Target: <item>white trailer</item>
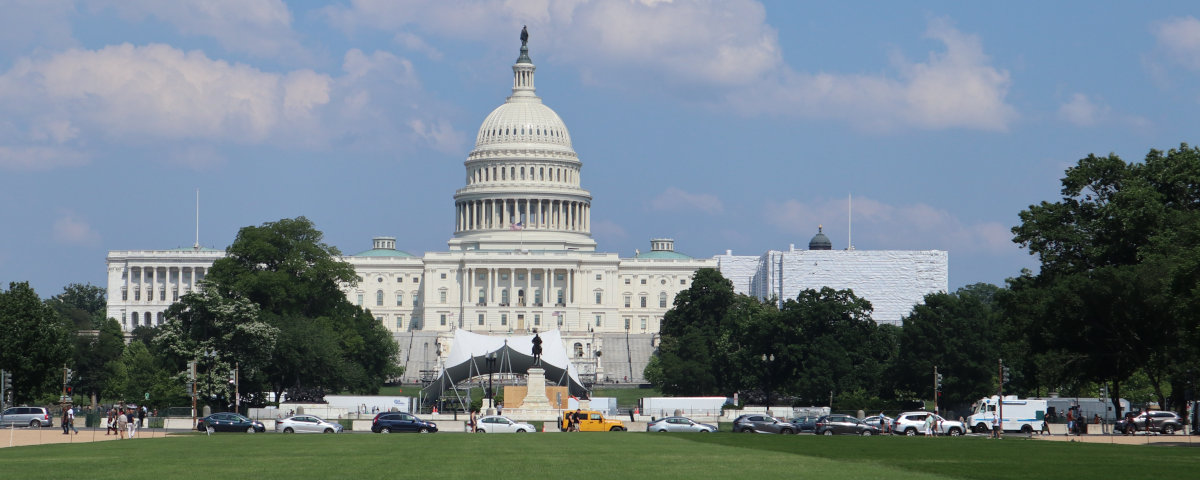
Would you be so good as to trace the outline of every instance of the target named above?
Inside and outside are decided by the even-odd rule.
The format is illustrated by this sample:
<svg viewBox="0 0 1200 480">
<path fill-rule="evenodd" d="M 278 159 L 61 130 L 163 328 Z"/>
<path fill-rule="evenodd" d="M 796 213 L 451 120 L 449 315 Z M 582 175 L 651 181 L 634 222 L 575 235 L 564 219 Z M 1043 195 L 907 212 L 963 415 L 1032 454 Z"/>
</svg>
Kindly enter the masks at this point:
<svg viewBox="0 0 1200 480">
<path fill-rule="evenodd" d="M 993 396 L 980 399 L 976 404 L 974 411 L 968 420 L 969 427 L 976 433 L 990 432 L 993 422 L 997 415 L 1001 415 L 999 423 L 1003 431 L 1018 431 L 1026 433 L 1031 433 L 1040 429 L 1047 410 L 1047 401 L 1037 399 L 1021 399 L 1014 395 L 1003 397 L 1002 403 L 999 396 Z"/>
<path fill-rule="evenodd" d="M 672 416 L 678 413 L 682 415 L 699 415 L 716 416 L 721 414 L 722 406 L 732 401 L 725 397 L 644 397 L 639 402 L 641 415 L 650 415 L 658 417 Z"/>
</svg>

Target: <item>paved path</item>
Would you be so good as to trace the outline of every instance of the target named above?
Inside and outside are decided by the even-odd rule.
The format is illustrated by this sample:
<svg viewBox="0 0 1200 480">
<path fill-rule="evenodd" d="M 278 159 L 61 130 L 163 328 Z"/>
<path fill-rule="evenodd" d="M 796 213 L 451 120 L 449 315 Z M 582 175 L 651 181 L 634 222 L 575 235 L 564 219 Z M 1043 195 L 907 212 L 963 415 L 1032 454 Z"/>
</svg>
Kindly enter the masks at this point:
<svg viewBox="0 0 1200 480">
<path fill-rule="evenodd" d="M 85 443 L 118 440 L 118 435 L 105 435 L 106 429 L 94 429 L 80 428 L 78 434 L 73 432 L 67 436 L 63 434 L 60 427 L 34 429 L 30 428 L 10 428 L 0 429 L 0 447 L 68 443 Z M 161 438 L 170 432 L 160 429 L 139 429 L 134 440 L 153 438 Z"/>
</svg>

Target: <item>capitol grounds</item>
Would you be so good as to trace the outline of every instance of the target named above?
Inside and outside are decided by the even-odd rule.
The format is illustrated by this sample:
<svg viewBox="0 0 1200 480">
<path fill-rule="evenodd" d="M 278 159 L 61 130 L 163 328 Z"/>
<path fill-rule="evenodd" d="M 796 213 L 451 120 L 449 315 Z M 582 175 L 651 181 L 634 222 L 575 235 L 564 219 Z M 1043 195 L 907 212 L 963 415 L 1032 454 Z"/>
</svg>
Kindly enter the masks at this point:
<svg viewBox="0 0 1200 480">
<path fill-rule="evenodd" d="M 552 474 L 581 478 L 780 478 L 794 476 L 828 478 L 901 478 L 1025 479 L 1034 478 L 1079 479 L 1195 479 L 1200 467 L 1200 439 L 1190 435 L 1152 436 L 1086 435 L 1080 437 L 1008 435 L 999 441 L 980 436 L 948 437 L 770 435 L 731 433 L 727 424 L 716 434 L 680 434 L 631 432 L 467 435 L 452 427 L 436 434 L 374 434 L 304 435 L 264 434 L 213 434 L 180 430 L 141 429 L 135 439 L 118 440 L 101 428 L 80 429 L 80 434 L 63 435 L 60 428 L 3 429 L 2 445 L 14 448 L 0 448 L 0 478 L 22 479 L 71 477 L 136 479 L 189 478 L 544 478 Z"/>
</svg>

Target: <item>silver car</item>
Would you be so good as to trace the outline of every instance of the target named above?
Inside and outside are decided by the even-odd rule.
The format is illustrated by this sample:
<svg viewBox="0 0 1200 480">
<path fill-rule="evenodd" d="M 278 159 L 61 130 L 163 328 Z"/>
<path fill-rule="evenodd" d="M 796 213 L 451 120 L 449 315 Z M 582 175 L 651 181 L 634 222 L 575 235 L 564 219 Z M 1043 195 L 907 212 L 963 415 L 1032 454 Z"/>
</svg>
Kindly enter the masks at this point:
<svg viewBox="0 0 1200 480">
<path fill-rule="evenodd" d="M 332 423 L 315 416 L 309 415 L 297 415 L 279 420 L 275 424 L 275 431 L 278 433 L 341 433 L 344 427 L 338 423 Z"/>
<path fill-rule="evenodd" d="M 503 416 L 484 416 L 477 421 L 476 433 L 516 433 L 537 432 L 536 428 L 531 424 L 518 422 Z"/>
<path fill-rule="evenodd" d="M 0 413 L 0 426 L 9 426 L 49 427 L 53 425 L 53 421 L 48 409 L 41 407 L 29 407 L 24 406 L 9 408 Z"/>
<path fill-rule="evenodd" d="M 674 417 L 666 417 L 652 422 L 647 425 L 647 432 L 695 432 L 708 433 L 717 431 L 717 427 L 713 425 L 699 423 L 685 417 L 672 416 Z"/>
</svg>

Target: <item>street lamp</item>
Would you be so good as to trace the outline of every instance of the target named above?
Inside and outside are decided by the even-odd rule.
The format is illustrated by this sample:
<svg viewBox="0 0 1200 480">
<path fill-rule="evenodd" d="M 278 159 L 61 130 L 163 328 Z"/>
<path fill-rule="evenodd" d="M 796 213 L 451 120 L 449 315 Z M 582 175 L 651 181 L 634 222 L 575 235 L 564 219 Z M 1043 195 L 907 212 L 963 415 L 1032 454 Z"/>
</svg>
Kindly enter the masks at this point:
<svg viewBox="0 0 1200 480">
<path fill-rule="evenodd" d="M 764 389 L 766 397 L 766 406 L 770 409 L 770 365 L 775 359 L 774 354 L 763 354 L 761 358 L 765 365 L 764 370 Z"/>
<path fill-rule="evenodd" d="M 490 352 L 487 356 L 485 360 L 489 370 L 487 396 L 489 406 L 489 410 L 494 407 L 493 388 L 493 373 L 496 360 L 495 352 Z"/>
</svg>

